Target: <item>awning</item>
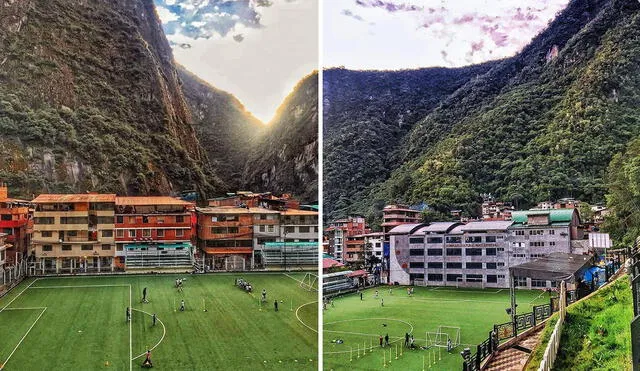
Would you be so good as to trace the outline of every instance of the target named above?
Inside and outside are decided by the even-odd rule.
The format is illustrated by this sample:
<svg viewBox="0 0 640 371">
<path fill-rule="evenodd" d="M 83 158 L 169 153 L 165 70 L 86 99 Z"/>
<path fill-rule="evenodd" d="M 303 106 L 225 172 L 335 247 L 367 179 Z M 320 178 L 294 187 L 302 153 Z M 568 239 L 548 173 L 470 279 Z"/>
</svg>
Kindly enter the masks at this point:
<svg viewBox="0 0 640 371">
<path fill-rule="evenodd" d="M 126 249 L 131 249 L 129 250 L 137 249 L 153 247 L 160 249 L 171 248 L 191 248 L 192 244 L 188 242 L 182 242 L 178 243 L 143 243 L 125 244 L 124 247 Z"/>
<path fill-rule="evenodd" d="M 208 254 L 220 255 L 221 254 L 252 254 L 253 249 L 251 248 L 205 248 L 205 252 Z"/>
<path fill-rule="evenodd" d="M 582 255 L 562 253 L 553 253 L 548 256 L 544 257 L 522 264 L 510 268 L 511 275 L 518 277 L 527 277 L 532 279 L 556 281 L 565 280 L 569 282 L 574 282 L 574 277 L 592 265 L 592 257 L 588 255 Z"/>
<path fill-rule="evenodd" d="M 345 265 L 335 260 L 328 258 L 323 258 L 323 269 L 327 269 L 333 267 L 342 267 Z"/>
<path fill-rule="evenodd" d="M 369 273 L 364 270 L 357 270 L 348 274 L 348 277 L 358 277 L 367 276 L 368 274 Z"/>
</svg>

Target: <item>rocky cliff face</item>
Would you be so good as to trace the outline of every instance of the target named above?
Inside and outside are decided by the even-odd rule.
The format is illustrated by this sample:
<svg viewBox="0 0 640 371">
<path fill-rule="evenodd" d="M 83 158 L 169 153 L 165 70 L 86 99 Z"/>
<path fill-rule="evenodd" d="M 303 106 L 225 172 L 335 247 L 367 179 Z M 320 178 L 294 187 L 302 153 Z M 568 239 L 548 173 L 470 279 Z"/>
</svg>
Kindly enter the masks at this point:
<svg viewBox="0 0 640 371">
<path fill-rule="evenodd" d="M 267 129 L 266 125 L 250 114 L 236 97 L 212 86 L 180 66 L 178 72 L 183 84 L 182 88 L 191 111 L 193 120 L 193 125 L 199 140 L 209 160 L 218 171 L 222 180 L 230 190 L 237 190 L 244 187 L 243 174 L 244 169 L 254 148 Z"/>
<path fill-rule="evenodd" d="M 279 108 L 275 117 L 269 125 L 268 131 L 253 150 L 244 172 L 244 183 L 246 187 L 256 191 L 264 191 L 292 193 L 306 202 L 318 201 L 318 74 L 315 72 L 301 80 Z"/>
<path fill-rule="evenodd" d="M 107 191 L 128 194 L 168 193 L 193 188 L 200 190 L 203 196 L 223 186 L 212 170 L 191 125 L 191 114 L 184 98 L 169 44 L 165 38 L 152 0 L 15 0 L 4 2 L 0 9 L 0 177 L 25 197 L 37 192 L 92 191 Z"/>
</svg>

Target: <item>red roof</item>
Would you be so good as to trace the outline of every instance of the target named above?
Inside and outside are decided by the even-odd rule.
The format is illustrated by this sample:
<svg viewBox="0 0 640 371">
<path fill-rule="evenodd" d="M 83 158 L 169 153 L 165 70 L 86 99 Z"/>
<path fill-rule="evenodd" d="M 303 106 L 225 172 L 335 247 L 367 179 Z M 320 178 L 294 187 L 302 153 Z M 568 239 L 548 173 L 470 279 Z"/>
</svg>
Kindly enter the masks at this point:
<svg viewBox="0 0 640 371">
<path fill-rule="evenodd" d="M 333 267 L 341 267 L 345 265 L 335 260 L 328 258 L 323 258 L 323 269 L 327 269 Z"/>
<path fill-rule="evenodd" d="M 100 202 L 115 202 L 116 196 L 115 194 L 101 194 L 87 193 L 85 194 L 42 194 L 37 197 L 31 202 L 36 203 L 77 203 Z"/>
</svg>

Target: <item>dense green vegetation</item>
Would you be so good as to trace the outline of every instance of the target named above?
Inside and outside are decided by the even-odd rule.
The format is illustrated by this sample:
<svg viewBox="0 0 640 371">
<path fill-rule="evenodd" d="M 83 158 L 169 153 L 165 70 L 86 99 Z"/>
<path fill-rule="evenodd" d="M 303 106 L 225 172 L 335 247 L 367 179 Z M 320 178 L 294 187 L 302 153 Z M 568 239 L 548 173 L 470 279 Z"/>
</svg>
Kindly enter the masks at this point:
<svg viewBox="0 0 640 371">
<path fill-rule="evenodd" d="M 234 286 L 235 274 L 186 276 L 183 293 L 177 292 L 174 286 L 176 275 L 151 276 L 147 275 L 92 278 L 50 278 L 38 280 L 26 291 L 22 292 L 32 281 L 25 282 L 0 299 L 0 308 L 8 307 L 0 312 L 2 339 L 0 343 L 0 365 L 16 350 L 2 370 L 80 369 L 85 370 L 129 370 L 130 349 L 134 358 L 157 344 L 152 353 L 155 370 L 245 370 L 249 369 L 272 370 L 292 369 L 301 370 L 318 370 L 317 333 L 309 328 L 317 329 L 317 293 L 301 289 L 296 281 L 304 277 L 304 273 L 293 273 L 288 277 L 282 274 L 245 274 L 241 275 L 255 286 L 256 294 L 249 294 Z M 268 304 L 261 309 L 258 298 L 263 288 L 267 290 Z M 126 307 L 132 307 L 131 338 L 129 324 L 125 319 Z M 146 286 L 150 303 L 141 303 L 141 292 Z M 139 369 L 144 357 L 133 360 L 133 369 Z M 275 299 L 282 301 L 278 313 L 272 308 Z M 151 325 L 153 312 L 163 324 Z M 185 312 L 177 311 L 181 300 L 185 300 Z M 16 349 L 18 343 L 32 325 L 32 329 Z M 47 308 L 36 322 L 41 312 L 41 307 Z"/>
<path fill-rule="evenodd" d="M 413 203 L 427 202 L 436 211 L 445 212 L 451 209 L 462 209 L 467 215 L 476 216 L 479 211 L 479 194 L 490 193 L 506 201 L 513 201 L 524 208 L 542 200 L 572 196 L 590 203 L 603 202 L 606 191 L 605 172 L 614 155 L 624 150 L 626 144 L 640 133 L 640 2 L 629 0 L 590 0 L 586 1 L 571 1 L 565 10 L 519 54 L 512 58 L 497 62 L 488 72 L 470 81 L 446 98 L 411 129 L 397 150 L 401 161 L 384 182 L 373 178 L 363 179 L 360 183 L 368 187 L 353 200 L 335 201 L 343 213 L 359 212 L 375 218 L 383 204 L 394 201 Z M 327 193 L 343 194 L 340 181 L 325 189 Z M 560 51 L 556 58 L 546 59 L 547 54 L 556 45 Z"/>
<path fill-rule="evenodd" d="M 300 81 L 279 107 L 274 118 L 268 125 L 268 130 L 251 150 L 244 172 L 244 183 L 246 187 L 255 191 L 269 191 L 279 193 L 291 193 L 298 197 L 305 202 L 318 202 L 318 73 L 313 72 Z"/>
<path fill-rule="evenodd" d="M 553 369 L 566 370 L 631 370 L 631 340 L 630 323 L 633 317 L 632 295 L 628 277 L 625 276 L 593 296 L 568 308 L 566 318 L 561 337 L 561 349 Z"/>
<path fill-rule="evenodd" d="M 195 136 L 179 84 L 169 45 L 164 37 L 152 2 L 145 0 L 131 1 L 124 5 L 108 2 L 76 3 L 40 0 L 7 4 L 0 9 L 0 161 L 0 178 L 10 184 L 15 196 L 29 197 L 40 192 L 96 191 L 141 194 L 167 193 L 195 188 L 205 195 L 221 188 Z"/>
</svg>

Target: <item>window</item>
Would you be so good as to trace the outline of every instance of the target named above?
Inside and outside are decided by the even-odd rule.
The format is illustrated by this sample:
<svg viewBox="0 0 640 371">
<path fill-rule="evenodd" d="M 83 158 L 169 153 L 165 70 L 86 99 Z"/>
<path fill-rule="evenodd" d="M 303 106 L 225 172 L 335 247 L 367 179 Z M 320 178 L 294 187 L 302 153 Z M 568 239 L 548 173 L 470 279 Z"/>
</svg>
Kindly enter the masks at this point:
<svg viewBox="0 0 640 371">
<path fill-rule="evenodd" d="M 285 234 L 291 233 L 295 233 L 295 227 L 293 226 L 286 226 L 285 229 Z"/>
<path fill-rule="evenodd" d="M 68 231 L 66 232 L 67 236 L 72 237 L 76 237 L 78 234 L 78 232 L 76 231 Z"/>
<path fill-rule="evenodd" d="M 531 287 L 539 287 L 543 288 L 547 287 L 547 281 L 545 280 L 532 279 L 531 282 Z"/>
<path fill-rule="evenodd" d="M 259 219 L 261 220 L 265 220 L 267 219 L 267 215 L 265 214 L 259 214 Z"/>
<path fill-rule="evenodd" d="M 467 274 L 466 276 L 466 280 L 472 282 L 482 282 L 483 278 L 483 275 L 481 274 Z"/>
<path fill-rule="evenodd" d="M 81 250 L 85 251 L 89 251 L 93 250 L 93 245 L 84 244 L 82 245 L 81 246 Z"/>
<path fill-rule="evenodd" d="M 410 249 L 410 256 L 424 256 L 424 250 L 422 249 Z"/>
<path fill-rule="evenodd" d="M 267 225 L 267 230 L 269 233 L 273 233 L 274 231 L 274 227 L 273 225 L 269 225 L 268 227 Z"/>
<path fill-rule="evenodd" d="M 427 276 L 427 280 L 430 281 L 439 281 L 439 282 L 443 281 L 443 275 L 441 274 L 428 274 Z"/>
<path fill-rule="evenodd" d="M 465 249 L 465 255 L 468 256 L 478 256 L 482 255 L 482 249 L 478 248 L 467 248 L 469 249 Z"/>
<path fill-rule="evenodd" d="M 184 217 L 183 215 L 179 215 L 177 216 L 176 217 L 176 223 L 183 223 L 184 221 Z"/>
<path fill-rule="evenodd" d="M 147 223 L 149 223 L 149 219 L 147 215 L 143 215 L 142 218 L 142 222 L 146 224 Z"/>
<path fill-rule="evenodd" d="M 446 255 L 449 256 L 461 256 L 462 254 L 462 249 L 456 248 L 447 248 L 446 251 Z"/>
<path fill-rule="evenodd" d="M 52 217 L 37 217 L 35 218 L 34 219 L 34 223 L 37 224 L 54 224 L 54 218 Z"/>
<path fill-rule="evenodd" d="M 521 248 L 525 247 L 525 242 L 513 242 L 512 245 L 515 248 Z"/>
<path fill-rule="evenodd" d="M 102 250 L 105 251 L 111 250 L 111 245 L 107 244 L 103 244 L 101 247 Z"/>
<path fill-rule="evenodd" d="M 42 231 L 41 233 L 41 237 L 52 237 L 52 232 L 50 231 Z"/>
<path fill-rule="evenodd" d="M 497 252 L 504 252 L 504 248 L 497 248 Z"/>
<path fill-rule="evenodd" d="M 517 258 L 522 258 L 526 257 L 526 254 L 518 253 L 516 254 L 512 254 L 512 257 Z"/>
<path fill-rule="evenodd" d="M 482 237 L 480 236 L 467 236 L 465 240 L 466 243 L 481 243 L 482 241 Z"/>
<path fill-rule="evenodd" d="M 489 248 L 485 249 L 485 255 L 489 256 L 493 256 L 497 255 L 497 249 L 495 248 Z"/>
<path fill-rule="evenodd" d="M 109 216 L 98 216 L 96 219 L 97 224 L 114 224 L 114 218 Z"/>
<path fill-rule="evenodd" d="M 497 265 L 499 267 L 504 267 L 505 265 L 505 263 L 503 262 L 498 262 Z"/>
<path fill-rule="evenodd" d="M 128 234 L 130 238 L 135 238 L 136 236 L 136 230 L 130 230 L 129 229 Z"/>
<path fill-rule="evenodd" d="M 486 264 L 486 269 L 494 270 L 497 269 L 497 263 L 493 262 L 489 262 L 487 263 Z"/>
<path fill-rule="evenodd" d="M 449 269 L 461 269 L 462 267 L 462 263 L 458 262 L 447 262 L 446 264 L 446 268 Z"/>
<path fill-rule="evenodd" d="M 549 235 L 555 235 L 555 230 L 549 230 Z"/>
<path fill-rule="evenodd" d="M 443 267 L 443 263 L 441 262 L 428 262 L 427 264 L 427 268 L 436 269 L 442 269 Z"/>
<path fill-rule="evenodd" d="M 487 243 L 495 243 L 496 241 L 496 236 L 486 236 L 486 239 L 485 239 Z"/>
<path fill-rule="evenodd" d="M 176 235 L 176 237 L 183 237 L 184 235 L 184 230 L 180 229 L 177 229 L 175 233 Z"/>
<path fill-rule="evenodd" d="M 121 224 L 124 222 L 124 217 L 119 215 L 120 216 L 116 216 L 116 223 Z"/>
<path fill-rule="evenodd" d="M 518 276 L 514 277 L 515 285 L 517 287 L 526 287 L 527 285 L 527 278 L 525 277 L 516 277 Z"/>
<path fill-rule="evenodd" d="M 498 275 L 498 279 L 505 279 L 505 275 Z"/>
<path fill-rule="evenodd" d="M 424 263 L 422 262 L 410 262 L 409 267 L 412 268 L 424 268 Z"/>
<path fill-rule="evenodd" d="M 412 244 L 422 244 L 424 243 L 424 239 L 421 237 L 410 237 L 409 239 L 409 243 Z"/>
<path fill-rule="evenodd" d="M 545 245 L 546 244 L 542 241 L 533 241 L 535 242 L 530 242 L 530 247 L 544 247 Z"/>
<path fill-rule="evenodd" d="M 147 237 L 145 238 L 151 237 L 151 230 L 149 229 L 143 229 L 142 232 L 142 237 Z"/>
<path fill-rule="evenodd" d="M 447 274 L 447 276 L 446 277 L 448 282 L 455 282 L 459 279 L 457 278 L 462 278 L 462 274 Z"/>
<path fill-rule="evenodd" d="M 443 241 L 442 237 L 430 237 L 428 238 L 427 239 L 427 243 L 434 244 L 441 244 Z"/>
<path fill-rule="evenodd" d="M 259 232 L 265 232 L 266 230 L 266 226 L 264 225 L 260 225 L 259 228 Z"/>
<path fill-rule="evenodd" d="M 544 231 L 542 230 L 530 230 L 529 233 L 531 235 L 543 235 Z"/>
<path fill-rule="evenodd" d="M 72 246 L 67 244 L 63 244 L 65 245 L 62 245 L 61 249 L 63 250 L 61 251 L 70 251 L 72 250 Z"/>
<path fill-rule="evenodd" d="M 556 242 L 554 241 L 550 241 L 549 244 L 549 246 L 556 246 Z"/>
<path fill-rule="evenodd" d="M 537 258 L 544 257 L 547 255 L 545 254 L 530 254 L 530 258 Z"/>
<path fill-rule="evenodd" d="M 214 234 L 232 234 L 239 233 L 239 228 L 237 227 L 211 227 L 211 233 Z"/>
<path fill-rule="evenodd" d="M 124 236 L 124 230 L 120 229 L 117 229 L 116 232 L 116 237 L 119 238 L 123 238 Z"/>
<path fill-rule="evenodd" d="M 410 280 L 419 279 L 424 279 L 424 274 L 422 273 L 411 273 L 410 276 Z"/>
<path fill-rule="evenodd" d="M 310 231 L 310 227 L 306 226 L 300 226 L 299 229 L 299 233 L 309 233 Z"/>
<path fill-rule="evenodd" d="M 442 256 L 443 254 L 443 250 L 441 249 L 428 249 L 427 251 L 427 255 L 430 256 Z"/>
<path fill-rule="evenodd" d="M 518 230 L 514 231 L 514 234 L 517 236 L 521 236 L 525 235 L 525 231 L 523 230 Z"/>
<path fill-rule="evenodd" d="M 128 219 L 128 224 L 135 224 L 136 222 L 136 217 L 134 216 L 130 216 L 126 219 Z"/>
<path fill-rule="evenodd" d="M 466 265 L 466 269 L 482 269 L 482 263 L 476 262 L 467 262 Z"/>
<path fill-rule="evenodd" d="M 12 219 L 12 215 L 10 214 L 2 214 L 1 216 L 1 220 L 4 221 L 11 221 Z"/>
<path fill-rule="evenodd" d="M 103 230 L 102 233 L 102 237 L 106 238 L 110 238 L 113 237 L 113 230 Z"/>
<path fill-rule="evenodd" d="M 43 245 L 42 247 L 42 251 L 48 251 L 48 252 L 52 251 L 52 245 Z"/>
<path fill-rule="evenodd" d="M 487 275 L 486 278 L 486 282 L 489 283 L 497 283 L 497 276 L 495 275 Z"/>
<path fill-rule="evenodd" d="M 446 237 L 446 243 L 462 243 L 462 238 L 460 237 L 453 237 L 449 236 L 451 237 Z"/>
<path fill-rule="evenodd" d="M 165 235 L 165 230 L 161 229 L 158 229 L 157 232 L 157 237 L 160 238 L 164 237 Z"/>
</svg>

